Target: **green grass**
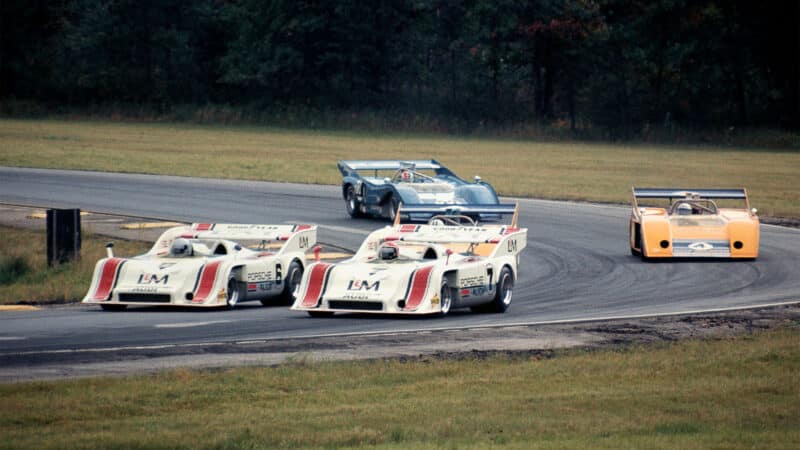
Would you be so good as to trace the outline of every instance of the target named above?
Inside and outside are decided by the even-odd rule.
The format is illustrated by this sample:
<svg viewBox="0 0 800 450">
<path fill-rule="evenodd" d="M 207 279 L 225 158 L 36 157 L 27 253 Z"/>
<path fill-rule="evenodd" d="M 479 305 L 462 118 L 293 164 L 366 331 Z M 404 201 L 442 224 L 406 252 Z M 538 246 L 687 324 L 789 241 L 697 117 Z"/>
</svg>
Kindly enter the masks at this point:
<svg viewBox="0 0 800 450">
<path fill-rule="evenodd" d="M 47 265 L 45 232 L 33 231 L 0 226 L 0 301 L 0 305 L 23 303 L 34 303 L 39 304 L 73 302 L 82 299 L 90 285 L 95 263 L 106 254 L 105 245 L 110 239 L 94 236 L 89 233 L 84 233 L 82 242 L 81 257 L 79 261 L 49 268 Z M 116 240 L 115 253 L 121 256 L 131 256 L 143 253 L 149 249 L 152 244 L 141 242 Z"/>
<path fill-rule="evenodd" d="M 800 329 L 790 328 L 730 339 L 683 342 L 661 346 L 597 352 L 566 351 L 554 359 L 492 357 L 487 360 L 435 360 L 301 363 L 269 368 L 243 368 L 214 371 L 173 370 L 154 375 L 26 383 L 0 386 L 0 448 L 332 448 L 336 447 L 417 448 L 711 448 L 798 448 L 800 444 Z"/>
<path fill-rule="evenodd" d="M 50 120 L 17 120 L 1 119 L 0 124 L 0 165 L 131 172 L 310 183 L 337 184 L 342 180 L 335 164 L 338 159 L 401 159 L 436 158 L 467 179 L 478 173 L 504 194 L 545 198 L 629 203 L 631 186 L 688 187 L 747 187 L 752 203 L 762 215 L 800 217 L 800 190 L 796 181 L 800 166 L 800 152 L 794 150 L 693 146 L 618 145 L 576 142 L 538 142 L 518 140 L 463 138 L 402 134 L 380 134 L 276 129 L 263 127 Z"/>
</svg>

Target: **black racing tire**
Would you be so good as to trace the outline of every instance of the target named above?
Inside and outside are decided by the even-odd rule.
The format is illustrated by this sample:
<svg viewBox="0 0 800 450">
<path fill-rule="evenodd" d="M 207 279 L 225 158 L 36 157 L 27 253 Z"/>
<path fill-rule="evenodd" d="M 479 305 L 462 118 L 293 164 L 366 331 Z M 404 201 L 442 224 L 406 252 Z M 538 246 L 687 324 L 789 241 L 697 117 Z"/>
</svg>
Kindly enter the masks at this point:
<svg viewBox="0 0 800 450">
<path fill-rule="evenodd" d="M 304 270 L 302 265 L 294 259 L 289 266 L 284 278 L 284 288 L 279 298 L 280 303 L 285 305 L 293 303 L 301 282 Z M 268 300 L 262 300 L 262 304 L 268 304 Z"/>
<path fill-rule="evenodd" d="M 438 314 L 439 317 L 444 317 L 449 313 L 452 306 L 452 291 L 443 278 L 440 293 L 440 310 Z"/>
<path fill-rule="evenodd" d="M 236 306 L 240 298 L 239 284 L 235 277 L 234 273 L 230 273 L 228 277 L 226 288 L 226 307 L 229 309 L 234 309 Z"/>
<path fill-rule="evenodd" d="M 334 315 L 334 312 L 330 311 L 307 311 L 309 315 L 310 316 L 316 318 L 326 318 L 330 317 Z"/>
<path fill-rule="evenodd" d="M 102 310 L 115 312 L 124 311 L 127 307 L 129 305 L 121 304 L 102 304 L 101 306 Z"/>
<path fill-rule="evenodd" d="M 399 201 L 394 196 L 390 196 L 387 202 L 387 215 L 390 221 L 394 222 L 399 206 Z"/>
<path fill-rule="evenodd" d="M 349 215 L 353 218 L 358 218 L 364 216 L 361 212 L 360 205 L 356 195 L 354 185 L 348 184 L 345 189 L 345 193 L 344 195 L 345 199 L 346 209 Z"/>
<path fill-rule="evenodd" d="M 501 270 L 496 288 L 496 293 L 492 302 L 478 307 L 473 308 L 473 311 L 491 313 L 504 313 L 510 307 L 513 294 L 514 279 L 513 274 L 507 266 Z"/>
<path fill-rule="evenodd" d="M 638 246 L 639 249 L 643 248 L 642 247 L 641 242 L 641 233 L 639 230 L 638 236 L 635 236 L 634 246 Z M 642 254 L 641 250 L 636 250 L 633 246 L 630 249 L 632 256 L 642 256 Z M 640 225 L 636 224 L 634 225 L 635 229 L 630 231 L 636 234 L 636 231 L 633 231 L 639 229 Z M 634 236 L 630 236 L 633 238 Z"/>
</svg>

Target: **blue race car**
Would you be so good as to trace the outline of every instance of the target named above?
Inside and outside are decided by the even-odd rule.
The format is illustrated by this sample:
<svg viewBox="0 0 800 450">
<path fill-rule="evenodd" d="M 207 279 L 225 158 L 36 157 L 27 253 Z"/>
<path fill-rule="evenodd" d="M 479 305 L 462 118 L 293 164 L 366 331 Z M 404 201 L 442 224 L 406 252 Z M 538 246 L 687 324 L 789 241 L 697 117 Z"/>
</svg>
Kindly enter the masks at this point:
<svg viewBox="0 0 800 450">
<path fill-rule="evenodd" d="M 493 187 L 476 176 L 472 183 L 463 180 L 436 160 L 388 161 L 338 161 L 338 167 L 343 176 L 342 191 L 347 211 L 351 217 L 375 216 L 388 218 L 394 220 L 400 204 L 414 208 L 417 212 L 407 215 L 407 220 L 416 221 L 426 221 L 435 214 L 459 214 L 470 215 L 468 210 L 480 206 L 483 212 L 474 214 L 474 219 L 489 220 L 497 220 L 500 215 L 487 213 L 486 209 L 502 206 L 506 209 L 510 205 L 499 205 L 498 197 Z"/>
</svg>

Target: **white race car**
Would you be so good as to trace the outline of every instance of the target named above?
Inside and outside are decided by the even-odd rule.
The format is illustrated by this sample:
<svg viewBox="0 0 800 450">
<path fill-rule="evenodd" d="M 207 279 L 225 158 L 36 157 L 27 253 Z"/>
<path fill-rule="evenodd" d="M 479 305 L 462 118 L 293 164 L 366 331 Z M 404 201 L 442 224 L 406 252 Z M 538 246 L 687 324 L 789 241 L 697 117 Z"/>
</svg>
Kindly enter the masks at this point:
<svg viewBox="0 0 800 450">
<path fill-rule="evenodd" d="M 513 287 L 516 279 L 520 252 L 526 247 L 527 229 L 517 227 L 515 207 L 503 209 L 498 204 L 489 212 L 466 206 L 459 209 L 459 214 L 433 216 L 427 225 L 401 224 L 396 220 L 394 225 L 372 232 L 352 258 L 335 264 L 318 262 L 310 265 L 303 277 L 292 310 L 306 311 L 312 316 L 329 316 L 336 312 L 446 315 L 451 309 L 469 307 L 474 311 L 505 312 L 511 303 Z M 494 214 L 515 214 L 511 225 L 477 225 L 469 217 L 490 212 Z M 404 214 L 426 213 L 416 207 L 403 209 Z"/>
<path fill-rule="evenodd" d="M 91 285 L 83 303 L 100 304 L 104 310 L 123 310 L 129 305 L 166 305 L 216 307 L 225 306 L 232 308 L 240 301 L 259 300 L 266 305 L 272 300 L 291 302 L 306 265 L 305 252 L 316 244 L 317 227 L 312 225 L 197 224 L 172 228 L 163 233 L 147 254 L 129 258 L 114 257 L 110 243 L 107 257 L 97 263 Z"/>
</svg>

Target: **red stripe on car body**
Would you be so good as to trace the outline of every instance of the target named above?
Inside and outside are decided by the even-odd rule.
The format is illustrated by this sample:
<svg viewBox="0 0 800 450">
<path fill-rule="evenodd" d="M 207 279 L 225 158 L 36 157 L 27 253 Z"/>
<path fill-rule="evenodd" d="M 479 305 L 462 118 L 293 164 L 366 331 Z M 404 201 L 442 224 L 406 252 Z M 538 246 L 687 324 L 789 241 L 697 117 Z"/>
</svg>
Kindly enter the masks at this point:
<svg viewBox="0 0 800 450">
<path fill-rule="evenodd" d="M 197 290 L 196 290 L 192 301 L 196 303 L 200 303 L 205 301 L 213 288 L 214 284 L 219 267 L 222 261 L 215 261 L 205 265 L 202 272 Z"/>
<path fill-rule="evenodd" d="M 410 290 L 407 297 L 404 309 L 407 310 L 414 310 L 419 306 L 423 299 L 427 290 L 433 266 L 429 266 L 419 269 L 414 272 Z"/>
<path fill-rule="evenodd" d="M 101 275 L 97 290 L 95 292 L 93 299 L 102 301 L 107 300 L 112 289 L 115 281 L 118 269 L 123 260 L 120 258 L 110 258 L 105 261 L 101 270 Z"/>
<path fill-rule="evenodd" d="M 198 231 L 207 231 L 213 228 L 213 224 L 207 223 L 200 223 L 199 225 L 198 223 L 195 229 Z"/>
<path fill-rule="evenodd" d="M 512 234 L 519 231 L 520 229 L 516 227 L 509 227 L 504 231 L 503 235 L 507 235 Z"/>
<path fill-rule="evenodd" d="M 405 224 L 407 225 L 401 225 L 399 228 L 399 232 L 404 233 L 413 232 L 417 231 L 418 227 L 417 225 L 411 225 Z"/>
<path fill-rule="evenodd" d="M 310 229 L 312 228 L 312 225 L 304 224 L 298 224 L 300 225 L 296 225 L 295 229 L 292 231 L 297 232 L 298 232 Z"/>
<path fill-rule="evenodd" d="M 319 263 L 312 266 L 308 286 L 305 295 L 301 303 L 301 307 L 316 307 L 321 296 L 326 275 L 332 265 L 323 263 Z"/>
</svg>

